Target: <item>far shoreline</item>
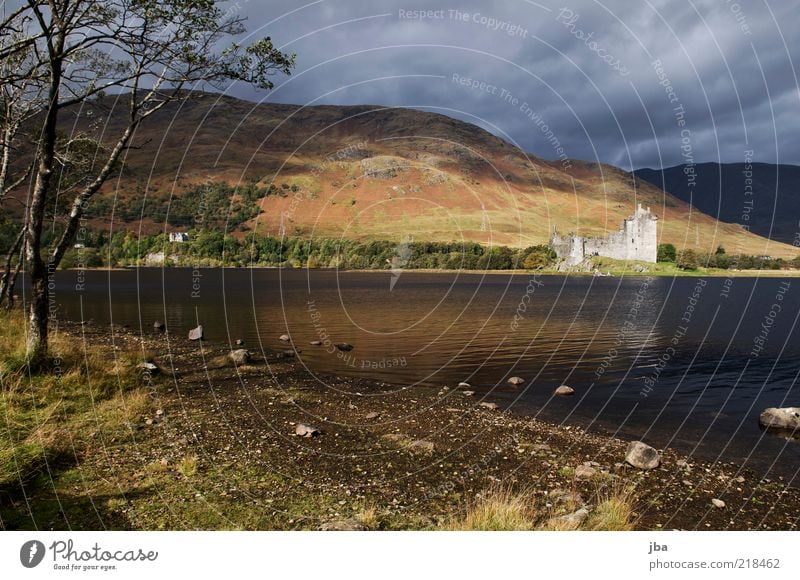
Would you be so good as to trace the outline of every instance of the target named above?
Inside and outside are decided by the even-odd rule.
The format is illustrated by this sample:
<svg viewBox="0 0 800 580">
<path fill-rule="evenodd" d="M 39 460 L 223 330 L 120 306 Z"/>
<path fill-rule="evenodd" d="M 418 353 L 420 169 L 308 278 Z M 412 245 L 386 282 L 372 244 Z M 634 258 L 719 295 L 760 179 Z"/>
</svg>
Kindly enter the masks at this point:
<svg viewBox="0 0 800 580">
<path fill-rule="evenodd" d="M 64 268 L 59 271 L 86 272 L 107 272 L 132 271 L 140 269 L 161 270 L 211 269 L 252 270 L 320 271 L 346 274 L 361 273 L 378 274 L 382 273 L 391 274 L 399 272 L 403 274 L 449 274 L 529 276 L 530 275 L 556 276 L 607 277 L 613 278 L 678 277 L 748 278 L 765 278 L 800 277 L 800 269 L 784 270 L 763 269 L 759 270 L 738 270 L 704 269 L 677 271 L 648 271 L 638 272 L 632 269 L 614 269 L 607 273 L 591 271 L 561 271 L 553 269 L 526 270 L 522 269 L 496 270 L 417 269 L 404 269 L 400 270 L 380 269 L 300 268 L 273 266 L 173 265 L 169 266 L 149 265 L 124 266 L 81 268 Z"/>
</svg>

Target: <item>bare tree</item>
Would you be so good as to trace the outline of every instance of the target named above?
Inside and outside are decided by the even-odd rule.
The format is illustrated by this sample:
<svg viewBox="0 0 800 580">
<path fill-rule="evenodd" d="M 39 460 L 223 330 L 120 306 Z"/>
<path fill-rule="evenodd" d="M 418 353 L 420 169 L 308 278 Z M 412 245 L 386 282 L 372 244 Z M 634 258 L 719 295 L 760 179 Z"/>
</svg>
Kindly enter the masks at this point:
<svg viewBox="0 0 800 580">
<path fill-rule="evenodd" d="M 214 0 L 25 0 L 23 6 L 3 20 L 0 36 L 0 59 L 35 57 L 18 80 L 31 79 L 40 89 L 42 106 L 35 112 L 35 162 L 31 170 L 33 181 L 27 200 L 23 241 L 26 272 L 30 278 L 28 354 L 33 365 L 46 361 L 47 352 L 50 284 L 63 255 L 72 244 L 87 204 L 115 171 L 138 126 L 171 101 L 185 97 L 185 89 L 207 85 L 218 86 L 232 80 L 248 82 L 264 89 L 272 88 L 271 76 L 276 73 L 289 74 L 295 58 L 276 49 L 267 37 L 245 47 L 227 39 L 244 33 L 243 19 L 233 9 L 226 12 Z M 58 190 L 58 125 L 61 112 L 107 91 L 115 91 L 124 104 L 126 123 L 72 199 L 61 234 L 52 248 L 42 248 L 42 234 L 46 209 Z"/>
</svg>

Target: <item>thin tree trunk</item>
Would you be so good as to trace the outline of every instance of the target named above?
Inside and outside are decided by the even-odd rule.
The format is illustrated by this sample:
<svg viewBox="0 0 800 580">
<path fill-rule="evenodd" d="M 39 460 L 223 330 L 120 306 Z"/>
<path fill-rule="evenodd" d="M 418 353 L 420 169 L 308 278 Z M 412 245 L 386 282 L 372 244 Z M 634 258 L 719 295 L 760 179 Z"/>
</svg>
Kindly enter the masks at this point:
<svg viewBox="0 0 800 580">
<path fill-rule="evenodd" d="M 41 366 L 46 362 L 47 354 L 48 324 L 47 309 L 49 297 L 48 284 L 48 272 L 41 255 L 41 238 L 47 198 L 50 191 L 55 157 L 56 133 L 59 91 L 62 71 L 62 63 L 60 58 L 51 57 L 50 65 L 51 75 L 48 97 L 48 106 L 39 140 L 38 163 L 35 182 L 28 209 L 25 245 L 26 270 L 30 278 L 31 292 L 29 314 L 29 328 L 26 354 L 32 366 Z M 63 36 L 51 54 L 59 54 L 63 47 Z"/>
<path fill-rule="evenodd" d="M 29 323 L 27 347 L 27 354 L 31 367 L 38 368 L 45 366 L 48 353 L 48 315 L 47 308 L 49 296 L 47 277 L 43 275 L 37 275 L 31 274 L 31 296 L 29 312 Z"/>
<path fill-rule="evenodd" d="M 23 258 L 23 253 L 21 250 L 19 259 L 12 275 L 8 283 L 7 290 L 7 299 L 6 306 L 7 310 L 11 310 L 13 308 L 15 301 L 14 294 L 16 282 L 22 266 L 24 257 Z"/>
<path fill-rule="evenodd" d="M 8 292 L 11 269 L 14 256 L 18 254 L 24 237 L 25 228 L 23 227 L 17 237 L 6 257 L 2 277 L 0 280 L 0 303 L 1 305 Z M 10 294 L 7 295 L 11 298 Z"/>
</svg>

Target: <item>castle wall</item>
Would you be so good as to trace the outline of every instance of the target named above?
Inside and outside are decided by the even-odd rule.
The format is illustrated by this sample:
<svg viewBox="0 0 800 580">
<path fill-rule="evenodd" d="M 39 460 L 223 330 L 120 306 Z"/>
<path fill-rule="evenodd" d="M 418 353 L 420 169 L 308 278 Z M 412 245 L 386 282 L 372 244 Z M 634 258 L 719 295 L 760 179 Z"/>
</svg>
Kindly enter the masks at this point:
<svg viewBox="0 0 800 580">
<path fill-rule="evenodd" d="M 657 218 L 650 212 L 649 208 L 642 208 L 640 204 L 633 215 L 624 221 L 619 231 L 610 233 L 603 237 L 583 237 L 572 234 L 563 237 L 554 232 L 551 241 L 551 245 L 559 258 L 565 260 L 568 265 L 575 265 L 581 262 L 587 257 L 600 256 L 623 260 L 634 260 L 655 263 L 657 259 Z"/>
</svg>

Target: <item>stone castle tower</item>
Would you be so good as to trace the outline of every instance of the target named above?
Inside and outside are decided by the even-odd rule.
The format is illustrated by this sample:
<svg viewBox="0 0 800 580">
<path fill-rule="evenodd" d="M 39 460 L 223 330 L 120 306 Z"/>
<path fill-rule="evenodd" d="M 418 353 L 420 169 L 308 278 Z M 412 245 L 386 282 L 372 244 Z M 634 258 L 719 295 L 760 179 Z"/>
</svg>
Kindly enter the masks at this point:
<svg viewBox="0 0 800 580">
<path fill-rule="evenodd" d="M 649 207 L 643 208 L 639 203 L 633 215 L 624 220 L 620 229 L 603 237 L 584 237 L 571 234 L 561 237 L 554 228 L 550 243 L 559 258 L 565 260 L 568 265 L 576 265 L 582 262 L 585 258 L 593 256 L 601 256 L 624 260 L 634 260 L 655 263 L 657 259 L 657 217 L 651 212 Z"/>
</svg>

